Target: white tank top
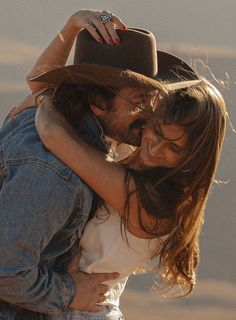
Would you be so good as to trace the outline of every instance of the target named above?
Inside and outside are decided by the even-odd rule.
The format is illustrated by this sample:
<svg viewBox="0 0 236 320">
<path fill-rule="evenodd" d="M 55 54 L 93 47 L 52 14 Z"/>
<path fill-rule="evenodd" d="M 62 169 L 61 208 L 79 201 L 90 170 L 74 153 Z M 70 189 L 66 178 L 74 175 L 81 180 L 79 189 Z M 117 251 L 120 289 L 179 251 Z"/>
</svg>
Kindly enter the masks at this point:
<svg viewBox="0 0 236 320">
<path fill-rule="evenodd" d="M 110 291 L 106 294 L 107 300 L 102 304 L 119 306 L 119 298 L 125 286 L 128 276 L 136 272 L 145 266 L 152 256 L 155 251 L 160 247 L 161 243 L 160 239 L 145 239 L 139 238 L 127 231 L 128 244 L 122 236 L 120 226 L 120 216 L 110 207 L 108 207 L 110 215 L 108 216 L 106 208 L 102 205 L 97 211 L 96 216 L 87 223 L 82 237 L 80 243 L 82 251 L 79 266 L 83 271 L 89 273 L 117 272 L 121 275 L 119 278 L 113 281 L 106 282 L 110 287 Z"/>
</svg>

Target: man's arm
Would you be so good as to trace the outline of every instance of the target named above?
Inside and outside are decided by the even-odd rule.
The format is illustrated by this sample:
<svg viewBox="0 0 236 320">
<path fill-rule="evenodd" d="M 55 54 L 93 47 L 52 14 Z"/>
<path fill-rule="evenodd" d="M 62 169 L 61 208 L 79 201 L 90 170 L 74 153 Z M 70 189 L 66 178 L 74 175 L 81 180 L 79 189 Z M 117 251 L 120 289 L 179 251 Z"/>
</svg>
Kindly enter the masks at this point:
<svg viewBox="0 0 236 320">
<path fill-rule="evenodd" d="M 1 222 L 0 229 L 0 299 L 37 312 L 56 314 L 63 311 L 73 302 L 73 306 L 79 308 L 82 303 L 83 308 L 91 310 L 91 301 L 96 301 L 99 289 L 105 290 L 96 281 L 86 278 L 75 272 L 68 272 L 57 273 L 44 262 L 41 258 L 43 252 L 53 237 L 65 224 L 75 204 L 76 199 L 72 184 L 68 186 L 71 182 L 64 179 L 54 170 L 47 168 L 45 163 L 24 163 L 24 161 L 10 160 L 7 166 L 1 168 L 0 177 L 1 177 L 0 210 Z M 86 197 L 88 203 L 91 196 L 82 185 L 77 184 L 81 199 Z M 90 290 L 91 297 L 85 295 L 89 292 L 84 289 L 84 282 L 88 287 L 97 288 L 94 293 Z M 81 211 L 89 209 L 89 205 L 84 201 Z M 111 275 L 111 276 L 103 276 L 105 280 L 115 277 Z M 77 289 L 74 280 L 78 282 Z M 97 310 L 94 304 L 93 310 Z"/>
</svg>

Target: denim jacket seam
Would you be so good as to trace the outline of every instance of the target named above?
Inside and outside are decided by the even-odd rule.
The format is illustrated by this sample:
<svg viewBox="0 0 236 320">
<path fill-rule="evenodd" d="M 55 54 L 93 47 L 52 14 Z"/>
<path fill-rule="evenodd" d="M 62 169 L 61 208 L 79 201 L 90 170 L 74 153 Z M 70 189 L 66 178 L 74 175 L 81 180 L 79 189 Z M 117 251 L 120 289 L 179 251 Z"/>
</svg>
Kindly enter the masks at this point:
<svg viewBox="0 0 236 320">
<path fill-rule="evenodd" d="M 17 128 L 17 127 L 19 123 L 18 119 L 17 119 L 13 117 L 11 118 L 7 118 L 5 121 L 7 122 L 6 127 L 4 130 L 4 135 L 1 135 L 0 133 L 0 139 L 4 139 L 7 136 L 16 128 Z"/>
<path fill-rule="evenodd" d="M 81 235 L 84 225 L 88 218 L 88 214 L 86 214 L 83 210 L 83 197 L 81 197 L 81 190 L 75 184 L 70 182 L 67 176 L 62 174 L 55 168 L 47 162 L 40 159 L 32 158 L 23 158 L 19 159 L 14 159 L 8 160 L 4 162 L 2 167 L 6 166 L 12 166 L 26 164 L 28 163 L 35 164 L 43 166 L 49 170 L 50 170 L 56 173 L 60 178 L 64 180 L 68 187 L 71 191 L 76 193 L 73 209 L 77 211 L 80 211 L 80 226 L 78 230 L 78 231 Z M 69 168 L 70 172 L 72 171 Z M 0 167 L 1 169 L 1 164 Z"/>
<path fill-rule="evenodd" d="M 1 144 L 0 146 L 0 166 L 4 166 L 3 155 L 3 148 Z"/>
<path fill-rule="evenodd" d="M 10 166 L 21 165 L 29 163 L 34 164 L 34 163 L 44 167 L 52 171 L 53 171 L 66 181 L 71 188 L 73 188 L 73 190 L 77 192 L 79 189 L 72 183 L 71 183 L 69 178 L 68 175 L 64 175 L 52 165 L 51 165 L 47 162 L 40 159 L 38 159 L 34 157 L 31 158 L 29 157 L 25 158 L 11 159 L 3 161 L 2 160 L 2 164 L 6 166 Z M 72 172 L 69 168 L 70 173 L 72 173 Z"/>
</svg>

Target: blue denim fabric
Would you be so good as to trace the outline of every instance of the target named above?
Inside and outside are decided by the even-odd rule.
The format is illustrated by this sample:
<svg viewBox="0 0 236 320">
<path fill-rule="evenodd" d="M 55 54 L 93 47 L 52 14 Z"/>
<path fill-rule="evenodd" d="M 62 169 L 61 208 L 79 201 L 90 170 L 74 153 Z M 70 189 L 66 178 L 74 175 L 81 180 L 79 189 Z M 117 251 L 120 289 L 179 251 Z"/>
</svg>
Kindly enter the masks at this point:
<svg viewBox="0 0 236 320">
<path fill-rule="evenodd" d="M 43 317 L 43 320 L 124 320 L 124 318 L 119 308 L 120 307 L 113 306 L 109 306 L 109 305 L 105 307 L 104 306 L 104 310 L 100 312 L 94 313 L 76 310 L 73 310 L 69 309 L 63 314 L 56 316 L 47 316 Z"/>
<path fill-rule="evenodd" d="M 0 132 L 0 264 L 0 319 L 9 320 L 41 319 L 41 313 L 58 314 L 64 311 L 72 301 L 75 293 L 75 285 L 69 274 L 60 267 L 60 257 L 71 250 L 77 239 L 77 233 L 81 235 L 90 211 L 93 195 L 91 190 L 77 176 L 42 145 L 34 125 L 35 107 L 24 111 L 13 118 L 5 120 L 4 124 Z M 88 114 L 84 119 L 87 129 L 82 136 L 84 140 L 105 151 L 105 146 L 102 140 L 101 130 L 92 115 Z M 33 310 L 31 312 L 24 309 Z"/>
</svg>

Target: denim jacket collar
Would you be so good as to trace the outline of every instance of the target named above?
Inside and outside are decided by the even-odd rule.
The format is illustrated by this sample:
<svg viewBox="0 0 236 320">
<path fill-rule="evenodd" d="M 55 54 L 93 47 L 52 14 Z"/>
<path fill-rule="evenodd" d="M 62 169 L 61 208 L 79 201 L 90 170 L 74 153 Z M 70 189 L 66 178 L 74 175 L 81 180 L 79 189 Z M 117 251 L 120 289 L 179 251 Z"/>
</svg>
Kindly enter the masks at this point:
<svg viewBox="0 0 236 320">
<path fill-rule="evenodd" d="M 93 141 L 92 146 L 96 147 L 96 148 L 105 153 L 108 153 L 111 145 L 110 141 L 106 141 L 103 129 L 95 115 L 91 112 L 89 112 L 84 115 L 83 119 L 83 123 L 86 127 L 87 128 L 86 132 L 82 135 L 82 139 L 83 137 L 86 142 L 88 133 L 92 138 L 90 137 L 89 141 Z"/>
</svg>

